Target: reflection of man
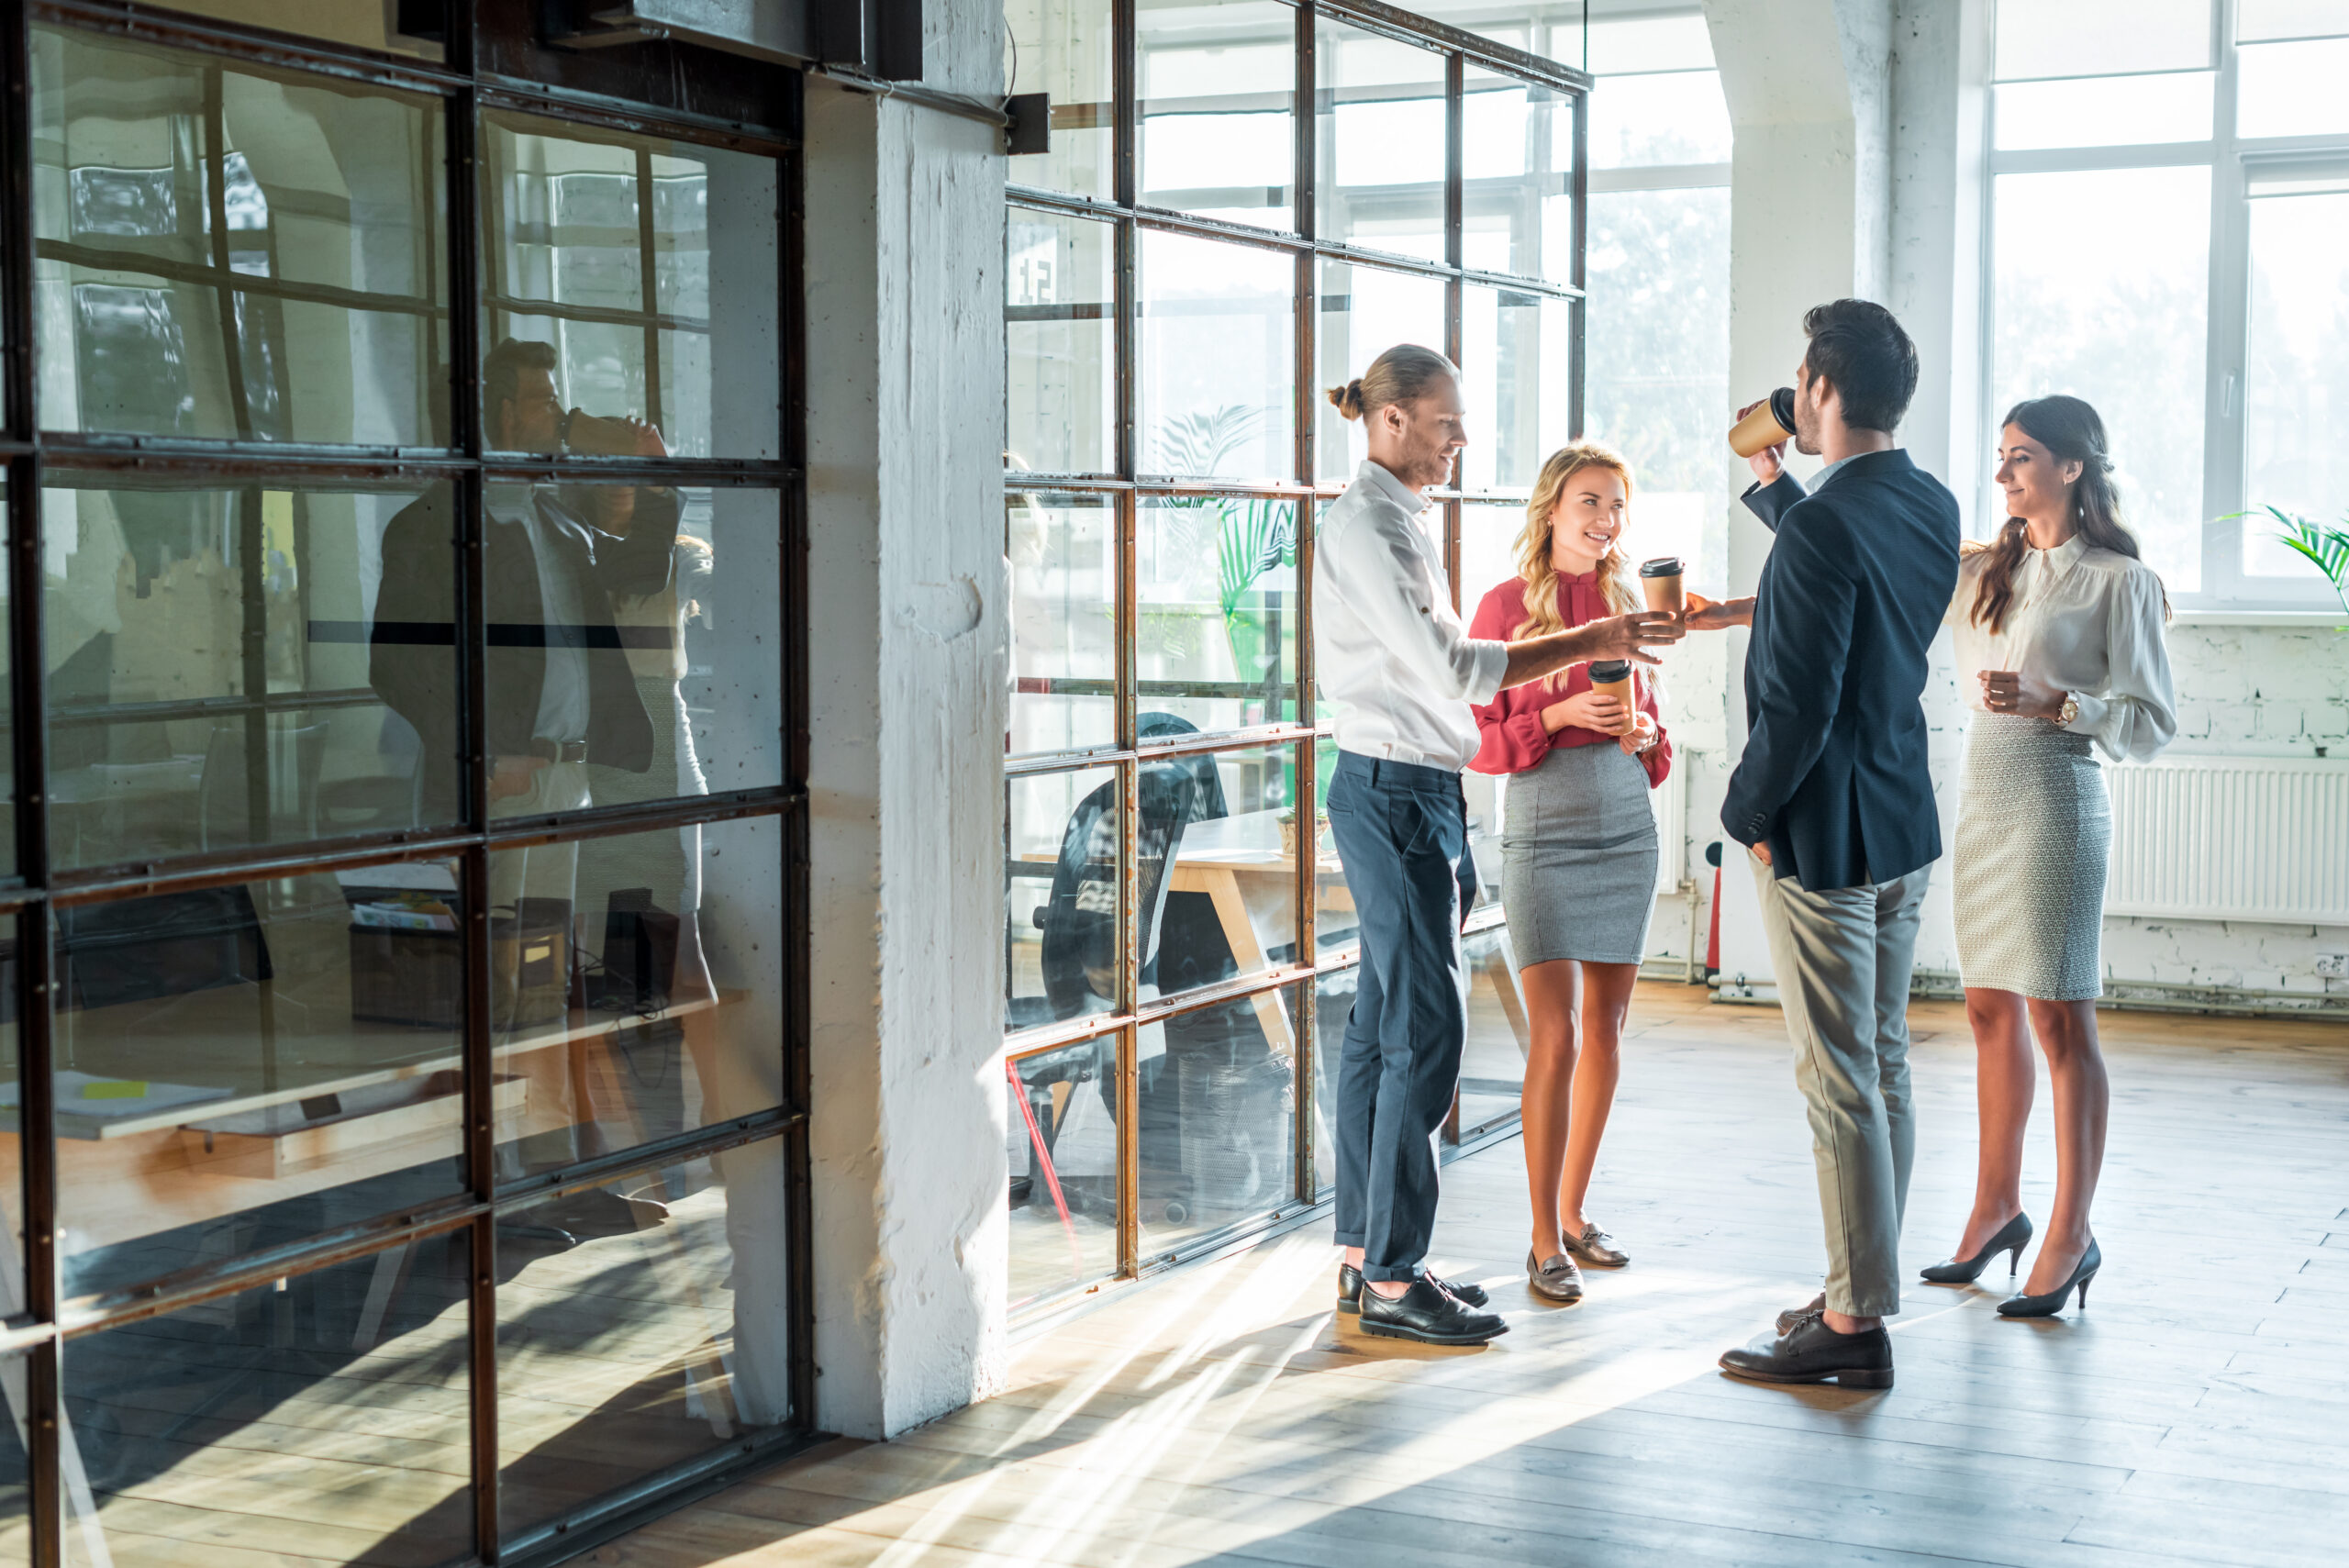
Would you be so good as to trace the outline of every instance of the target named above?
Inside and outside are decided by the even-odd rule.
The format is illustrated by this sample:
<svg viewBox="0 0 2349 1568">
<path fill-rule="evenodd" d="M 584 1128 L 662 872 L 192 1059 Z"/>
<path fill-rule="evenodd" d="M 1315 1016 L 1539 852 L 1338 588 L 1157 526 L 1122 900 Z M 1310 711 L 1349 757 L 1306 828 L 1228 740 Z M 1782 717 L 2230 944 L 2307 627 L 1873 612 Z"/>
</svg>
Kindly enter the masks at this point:
<svg viewBox="0 0 2349 1568">
<path fill-rule="evenodd" d="M 1814 308 L 1803 322 L 1809 344 L 1796 384 L 1796 446 L 1829 461 L 1808 492 L 1781 468 L 1782 446 L 1756 453 L 1746 506 L 1776 534 L 1753 601 L 1713 607 L 1714 615 L 1752 620 L 1745 679 L 1750 731 L 1720 812 L 1728 834 L 1751 849 L 1767 939 L 1810 1124 L 1830 1263 L 1826 1290 L 1807 1307 L 1782 1314 L 1778 1329 L 1721 1357 L 1726 1371 L 1755 1381 L 1890 1387 L 1894 1370 L 1884 1318 L 1899 1310 L 1898 1244 L 1913 1151 L 1906 1013 L 1919 917 L 1932 863 L 1941 853 L 1920 696 L 1928 673 L 1928 651 L 1958 577 L 1959 517 L 1954 496 L 1896 446 L 1893 434 L 1919 383 L 1916 350 L 1891 313 L 1871 302 L 1845 299 Z"/>
<path fill-rule="evenodd" d="M 623 520 L 615 496 L 599 507 L 579 508 L 546 486 L 493 482 L 485 490 L 484 524 L 489 814 L 495 818 L 573 811 L 591 804 L 586 762 L 642 773 L 653 760 L 653 733 L 614 618 L 615 595 L 655 594 L 668 582 L 680 512 L 674 490 L 629 486 Z M 372 685 L 420 735 L 429 785 L 451 776 L 432 762 L 459 753 L 453 633 L 454 529 L 442 495 L 406 506 L 386 528 L 371 670 Z M 552 454 L 566 447 L 565 429 L 586 417 L 566 414 L 554 388 L 555 350 L 548 343 L 506 339 L 485 360 L 483 392 L 485 445 L 496 450 Z M 492 856 L 488 902 L 494 919 L 512 919 L 514 936 L 559 926 L 567 944 L 577 852 L 574 843 L 502 851 Z M 496 997 L 502 1031 L 546 1014 L 517 995 Z M 638 450 L 659 453 L 658 433 L 634 421 L 597 421 L 599 434 L 620 427 L 632 432 Z M 423 820 L 445 820 L 457 815 L 454 800 L 427 798 Z M 588 508 L 623 529 L 616 532 L 582 515 Z M 513 975 L 495 979 L 502 992 L 516 989 Z"/>
</svg>

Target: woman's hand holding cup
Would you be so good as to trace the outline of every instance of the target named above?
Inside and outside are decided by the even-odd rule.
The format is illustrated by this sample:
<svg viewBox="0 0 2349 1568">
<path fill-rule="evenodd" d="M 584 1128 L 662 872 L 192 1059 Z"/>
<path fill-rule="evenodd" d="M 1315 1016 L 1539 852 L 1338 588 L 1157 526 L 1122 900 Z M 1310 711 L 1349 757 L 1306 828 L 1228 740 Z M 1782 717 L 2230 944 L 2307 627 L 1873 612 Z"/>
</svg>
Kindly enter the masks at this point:
<svg viewBox="0 0 2349 1568">
<path fill-rule="evenodd" d="M 1548 706 L 1542 711 L 1545 729 L 1552 733 L 1569 726 L 1606 735 L 1623 736 L 1632 731 L 1634 717 L 1620 699 L 1612 695 L 1586 689 Z"/>
<path fill-rule="evenodd" d="M 1620 734 L 1618 743 L 1628 755 L 1637 756 L 1652 747 L 1657 739 L 1658 728 L 1654 718 L 1644 713 L 1633 713 L 1633 727 Z"/>
<path fill-rule="evenodd" d="M 2065 694 L 2033 676 L 2017 671 L 1984 671 L 1976 673 L 1982 688 L 1985 706 L 1990 713 L 2051 719 L 2059 716 Z"/>
</svg>

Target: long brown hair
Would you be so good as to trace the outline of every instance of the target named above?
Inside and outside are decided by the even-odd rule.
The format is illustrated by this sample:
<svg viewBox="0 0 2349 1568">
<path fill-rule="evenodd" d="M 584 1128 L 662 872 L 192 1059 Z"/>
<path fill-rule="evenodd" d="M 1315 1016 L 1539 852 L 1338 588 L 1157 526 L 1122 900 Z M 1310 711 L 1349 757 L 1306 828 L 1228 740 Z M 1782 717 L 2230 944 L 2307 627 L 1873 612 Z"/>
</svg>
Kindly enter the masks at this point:
<svg viewBox="0 0 2349 1568">
<path fill-rule="evenodd" d="M 1364 419 L 1368 413 L 1390 405 L 1412 403 L 1446 377 L 1457 381 L 1458 370 L 1444 355 L 1416 344 L 1398 344 L 1379 354 L 1361 376 L 1341 386 L 1326 388 L 1327 398 L 1348 421 Z"/>
<path fill-rule="evenodd" d="M 2104 422 L 2090 405 L 2078 397 L 2058 394 L 2017 403 L 2001 422 L 2001 428 L 2017 427 L 2048 450 L 2058 462 L 2079 462 L 2082 473 L 2071 486 L 2070 501 L 2075 528 L 2088 546 L 2142 561 L 2141 545 L 2121 519 Z M 1990 545 L 1967 544 L 1965 553 L 1989 556 L 1977 579 L 1976 596 L 1969 620 L 1996 633 L 2002 630 L 2014 598 L 2014 579 L 2029 548 L 2026 522 L 2010 517 Z"/>
<path fill-rule="evenodd" d="M 1558 606 L 1558 592 L 1553 555 L 1553 515 L 1569 483 L 1578 473 L 1596 467 L 1616 473 L 1623 484 L 1627 505 L 1633 490 L 1633 478 L 1626 462 L 1610 448 L 1588 442 L 1571 445 L 1555 451 L 1542 463 L 1527 506 L 1527 521 L 1514 546 L 1528 617 L 1518 637 L 1535 638 L 1565 630 Z M 1615 614 L 1631 614 L 1645 607 L 1633 581 L 1620 534 L 1598 562 L 1597 576 L 1602 597 Z M 1566 672 L 1549 676 L 1549 690 L 1560 690 Z"/>
</svg>

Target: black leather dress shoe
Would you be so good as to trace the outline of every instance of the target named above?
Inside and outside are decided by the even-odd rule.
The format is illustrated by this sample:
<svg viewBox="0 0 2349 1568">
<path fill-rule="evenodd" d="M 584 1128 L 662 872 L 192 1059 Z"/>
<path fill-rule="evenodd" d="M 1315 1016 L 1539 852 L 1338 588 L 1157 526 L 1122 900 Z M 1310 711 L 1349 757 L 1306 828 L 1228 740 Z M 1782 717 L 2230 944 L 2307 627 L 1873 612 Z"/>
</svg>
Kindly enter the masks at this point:
<svg viewBox="0 0 2349 1568">
<path fill-rule="evenodd" d="M 1508 1323 L 1497 1315 L 1473 1311 L 1424 1274 L 1412 1283 L 1402 1296 L 1391 1299 L 1366 1290 L 1362 1293 L 1359 1324 L 1364 1333 L 1442 1345 L 1478 1345 L 1508 1332 Z"/>
<path fill-rule="evenodd" d="M 1439 1289 L 1468 1307 L 1480 1308 L 1489 1304 L 1488 1293 L 1480 1285 L 1471 1283 L 1448 1281 L 1423 1271 L 1424 1277 L 1435 1284 Z M 1341 1263 L 1339 1277 L 1337 1310 L 1351 1315 L 1359 1313 L 1363 1281 L 1358 1271 L 1351 1265 Z"/>
<path fill-rule="evenodd" d="M 1763 1335 L 1744 1346 L 1723 1353 L 1719 1364 L 1732 1375 L 1754 1381 L 1776 1384 L 1815 1384 L 1834 1381 L 1845 1387 L 1884 1389 L 1893 1386 L 1894 1372 L 1888 1332 L 1881 1327 L 1849 1335 L 1835 1332 L 1820 1318 L 1805 1312 L 1791 1330 L 1779 1336 Z"/>
<path fill-rule="evenodd" d="M 1776 1317 L 1776 1323 L 1777 1333 L 1782 1336 L 1789 1332 L 1807 1316 L 1816 1316 L 1825 1309 L 1825 1298 L 1823 1291 L 1804 1307 L 1782 1311 Z"/>
</svg>

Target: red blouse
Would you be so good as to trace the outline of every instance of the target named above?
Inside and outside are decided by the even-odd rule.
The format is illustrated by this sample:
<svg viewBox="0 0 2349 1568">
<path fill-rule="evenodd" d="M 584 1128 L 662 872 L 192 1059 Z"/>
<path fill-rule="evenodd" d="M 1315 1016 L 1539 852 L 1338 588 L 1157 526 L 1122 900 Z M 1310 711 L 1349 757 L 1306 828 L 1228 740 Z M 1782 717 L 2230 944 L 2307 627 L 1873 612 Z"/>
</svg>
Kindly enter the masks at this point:
<svg viewBox="0 0 2349 1568">
<path fill-rule="evenodd" d="M 1619 737 L 1571 725 L 1545 733 L 1542 717 L 1542 708 L 1591 687 L 1587 664 L 1575 664 L 1556 691 L 1545 680 L 1502 690 L 1491 704 L 1471 705 L 1481 734 L 1481 747 L 1469 767 L 1493 775 L 1519 773 L 1537 767 L 1553 748 L 1617 743 Z M 1511 578 L 1490 590 L 1480 602 L 1469 630 L 1475 639 L 1515 639 L 1529 617 L 1524 605 L 1525 584 L 1522 578 Z M 1617 613 L 1605 601 L 1595 573 L 1558 576 L 1559 606 L 1564 626 L 1569 628 Z M 1635 665 L 1635 689 L 1638 709 L 1657 720 L 1657 741 L 1638 758 L 1654 788 L 1670 773 L 1671 742 L 1662 725 L 1652 680 Z"/>
</svg>

